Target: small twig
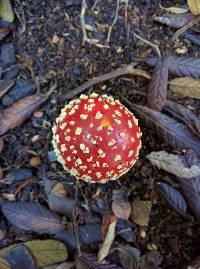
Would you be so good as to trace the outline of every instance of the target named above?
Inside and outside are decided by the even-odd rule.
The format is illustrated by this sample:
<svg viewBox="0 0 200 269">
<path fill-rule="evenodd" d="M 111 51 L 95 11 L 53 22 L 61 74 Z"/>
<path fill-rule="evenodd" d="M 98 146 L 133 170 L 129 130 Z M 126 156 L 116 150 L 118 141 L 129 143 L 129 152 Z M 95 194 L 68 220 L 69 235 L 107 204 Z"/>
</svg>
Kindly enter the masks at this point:
<svg viewBox="0 0 200 269">
<path fill-rule="evenodd" d="M 172 39 L 174 41 L 183 33 L 189 29 L 194 25 L 197 24 L 200 20 L 200 16 L 198 16 L 198 17 L 191 21 L 186 25 L 176 31 L 173 36 Z"/>
<path fill-rule="evenodd" d="M 128 18 L 128 6 L 129 0 L 126 0 L 125 3 L 125 26 L 127 26 Z"/>
<path fill-rule="evenodd" d="M 110 27 L 109 28 L 107 38 L 107 44 L 109 44 L 110 40 L 111 33 L 113 28 L 115 25 L 117 21 L 119 10 L 120 0 L 116 0 L 116 7 L 115 16 L 113 21 Z"/>
<path fill-rule="evenodd" d="M 85 45 L 85 43 L 90 43 L 88 44 L 94 45 L 100 48 L 109 48 L 109 46 L 98 43 L 98 40 L 94 39 L 92 39 L 88 38 L 85 26 L 85 15 L 87 8 L 86 0 L 82 0 L 82 7 L 80 16 L 80 20 L 82 31 L 83 38 L 82 43 L 82 45 Z"/>
<path fill-rule="evenodd" d="M 15 13 L 20 22 L 22 26 L 21 34 L 22 32 L 23 34 L 26 30 L 26 20 L 24 11 L 23 6 L 20 0 L 16 0 L 19 5 L 20 5 L 22 15 L 22 19 L 21 17 L 17 10 L 15 8 Z"/>
<path fill-rule="evenodd" d="M 125 75 L 136 75 L 141 76 L 147 79 L 150 79 L 150 75 L 147 72 L 140 69 L 136 69 L 133 67 L 137 65 L 137 63 L 133 63 L 121 68 L 119 68 L 110 72 L 91 79 L 79 86 L 73 90 L 72 90 L 64 96 L 64 99 L 70 99 L 81 93 L 85 90 L 97 84 L 111 79 Z"/>
<path fill-rule="evenodd" d="M 98 2 L 98 0 L 95 0 L 95 1 L 92 7 L 92 10 L 93 12 Z"/>
<path fill-rule="evenodd" d="M 161 57 L 161 53 L 159 47 L 155 44 L 147 40 L 135 33 L 136 32 L 131 31 L 132 34 L 137 38 L 147 44 L 154 49 L 159 58 Z"/>
</svg>

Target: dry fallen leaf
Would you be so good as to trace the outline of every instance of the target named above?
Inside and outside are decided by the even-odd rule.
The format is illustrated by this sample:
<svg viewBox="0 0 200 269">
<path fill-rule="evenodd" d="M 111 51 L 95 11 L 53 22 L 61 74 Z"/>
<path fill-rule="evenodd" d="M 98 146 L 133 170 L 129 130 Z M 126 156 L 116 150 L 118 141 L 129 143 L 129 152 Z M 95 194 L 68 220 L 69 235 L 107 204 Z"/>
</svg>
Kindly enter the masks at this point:
<svg viewBox="0 0 200 269">
<path fill-rule="evenodd" d="M 183 162 L 180 156 L 179 155 L 171 154 L 170 154 L 165 151 L 159 151 L 157 152 L 152 152 L 146 156 L 152 164 L 159 168 L 160 170 L 160 168 L 179 177 L 186 178 L 191 178 L 200 175 L 200 164 L 199 162 L 199 166 L 195 164 L 190 167 L 186 167 Z"/>
<path fill-rule="evenodd" d="M 112 200 L 113 198 L 112 206 L 112 210 L 115 216 L 120 219 L 124 219 L 128 220 L 131 214 L 131 205 L 124 191 L 122 190 L 114 190 Z"/>
<path fill-rule="evenodd" d="M 177 78 L 170 81 L 169 84 L 170 90 L 171 90 L 176 93 L 181 93 L 185 96 L 188 96 L 193 98 L 200 99 L 200 79 L 195 79 L 191 77 L 180 77 L 182 78 Z"/>
<path fill-rule="evenodd" d="M 151 212 L 151 208 L 152 204 L 151 201 L 147 201 L 135 200 L 132 205 L 132 220 L 137 224 L 141 226 L 148 226 L 149 218 Z"/>
<path fill-rule="evenodd" d="M 26 247 L 34 259 L 36 266 L 37 269 L 39 269 L 66 261 L 68 257 L 68 253 L 66 248 L 64 244 L 56 240 L 48 239 L 46 240 L 36 240 L 24 242 L 25 243 L 14 244 L 8 247 L 4 248 L 0 250 L 0 257 L 4 257 L 5 256 L 13 249 L 18 246 L 22 246 Z"/>
<path fill-rule="evenodd" d="M 148 106 L 152 109 L 154 110 L 161 111 L 163 107 L 165 104 L 167 95 L 168 77 L 168 61 L 166 57 L 165 58 L 161 58 L 158 60 L 151 79 L 148 86 L 147 97 Z"/>
<path fill-rule="evenodd" d="M 98 252 L 98 261 L 102 261 L 108 254 L 113 241 L 114 241 L 115 235 L 115 229 L 117 221 L 115 219 L 109 226 L 106 236 Z"/>
<path fill-rule="evenodd" d="M 160 6 L 159 4 L 160 8 L 168 12 L 178 14 L 182 14 L 188 12 L 188 9 L 186 8 L 182 8 L 173 6 L 168 8 L 164 7 L 160 4 Z"/>
<path fill-rule="evenodd" d="M 32 96 L 28 96 L 21 99 L 17 102 L 9 107 L 5 109 L 0 112 L 0 135 L 4 134 L 8 131 L 19 126 L 35 112 L 47 99 L 49 95 L 30 95 Z"/>
<path fill-rule="evenodd" d="M 193 13 L 191 14 L 198 15 L 200 14 L 200 1 L 198 0 L 187 0 L 187 3 L 191 12 Z"/>
</svg>

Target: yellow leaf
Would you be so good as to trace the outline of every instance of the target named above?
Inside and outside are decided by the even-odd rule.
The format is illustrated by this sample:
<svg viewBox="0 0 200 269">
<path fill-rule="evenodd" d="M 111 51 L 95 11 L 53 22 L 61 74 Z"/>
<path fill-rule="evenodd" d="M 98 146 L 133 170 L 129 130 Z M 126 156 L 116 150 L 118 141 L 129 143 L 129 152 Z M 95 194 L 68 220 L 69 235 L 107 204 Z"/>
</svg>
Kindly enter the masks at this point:
<svg viewBox="0 0 200 269">
<path fill-rule="evenodd" d="M 11 266 L 10 265 L 5 259 L 1 258 L 0 259 L 0 269 L 11 269 Z"/>
<path fill-rule="evenodd" d="M 195 15 L 199 15 L 200 13 L 200 0 L 187 0 L 187 3 L 191 12 Z"/>
<path fill-rule="evenodd" d="M 14 16 L 12 8 L 10 1 L 11 0 L 0 0 L 0 17 L 5 20 L 9 22 L 13 22 L 14 18 Z"/>
<path fill-rule="evenodd" d="M 169 82 L 170 86 L 169 86 L 172 91 L 176 93 L 181 93 L 185 96 L 188 96 L 193 98 L 200 99 L 200 79 L 196 79 L 189 77 L 180 77 L 182 78 L 177 78 L 172 80 Z"/>
<path fill-rule="evenodd" d="M 188 12 L 188 9 L 185 8 L 173 7 L 166 8 L 164 7 L 160 4 L 160 8 L 166 10 L 168 12 L 178 14 L 182 14 Z"/>
<path fill-rule="evenodd" d="M 34 259 L 36 266 L 37 269 L 39 269 L 43 267 L 52 265 L 66 261 L 68 257 L 68 253 L 66 248 L 63 243 L 59 242 L 59 241 L 48 239 L 50 240 L 38 240 L 28 241 L 24 243 L 19 244 L 15 244 L 8 247 L 0 250 L 0 257 L 4 257 L 13 249 L 19 245 L 22 245 L 26 247 Z"/>
<path fill-rule="evenodd" d="M 113 241 L 115 237 L 115 229 L 117 221 L 116 220 L 110 224 L 105 238 L 102 245 L 101 246 L 98 253 L 98 260 L 99 262 L 103 260 L 108 254 Z"/>
</svg>

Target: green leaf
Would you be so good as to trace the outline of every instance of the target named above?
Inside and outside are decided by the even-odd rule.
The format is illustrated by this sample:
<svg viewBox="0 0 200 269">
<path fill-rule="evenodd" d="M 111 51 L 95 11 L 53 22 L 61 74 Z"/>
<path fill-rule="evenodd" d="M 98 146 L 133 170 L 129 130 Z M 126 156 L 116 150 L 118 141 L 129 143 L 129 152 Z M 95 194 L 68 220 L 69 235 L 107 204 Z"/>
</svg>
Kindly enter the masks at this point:
<svg viewBox="0 0 200 269">
<path fill-rule="evenodd" d="M 163 7 L 160 3 L 160 8 L 163 9 L 168 12 L 178 14 L 182 14 L 188 12 L 188 9 L 184 8 L 174 7 L 173 6 L 168 8 Z"/>
<path fill-rule="evenodd" d="M 40 240 L 28 241 L 24 243 L 20 244 L 15 244 L 1 250 L 0 251 L 0 257 L 4 257 L 5 256 L 14 248 L 19 245 L 22 245 L 26 247 L 34 259 L 35 260 L 36 268 L 39 269 L 43 267 L 48 266 L 66 261 L 68 257 L 68 253 L 66 248 L 64 244 L 58 241 L 49 239 L 50 240 Z"/>
<path fill-rule="evenodd" d="M 9 22 L 13 22 L 14 18 L 14 16 L 12 8 L 10 1 L 11 0 L 0 0 L 0 17 L 5 20 Z"/>
</svg>

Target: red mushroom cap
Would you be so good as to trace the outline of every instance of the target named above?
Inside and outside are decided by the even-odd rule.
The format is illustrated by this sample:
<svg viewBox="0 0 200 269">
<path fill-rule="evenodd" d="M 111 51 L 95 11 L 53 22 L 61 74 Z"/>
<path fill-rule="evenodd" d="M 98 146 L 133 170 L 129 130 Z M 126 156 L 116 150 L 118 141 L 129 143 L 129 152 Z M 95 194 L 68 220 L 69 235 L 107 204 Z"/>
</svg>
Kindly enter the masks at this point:
<svg viewBox="0 0 200 269">
<path fill-rule="evenodd" d="M 129 110 L 118 101 L 106 95 L 99 96 L 98 94 L 94 93 L 89 96 L 81 95 L 79 99 L 70 101 L 62 110 L 60 116 L 56 119 L 56 124 L 53 128 L 53 145 L 59 162 L 61 162 L 66 170 L 76 177 L 94 183 L 104 183 L 118 178 L 129 170 L 133 166 L 137 159 L 141 145 L 141 133 L 138 125 L 138 121 Z"/>
</svg>

